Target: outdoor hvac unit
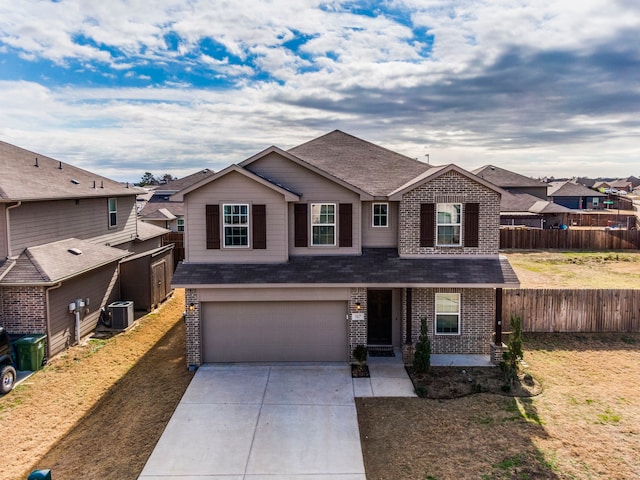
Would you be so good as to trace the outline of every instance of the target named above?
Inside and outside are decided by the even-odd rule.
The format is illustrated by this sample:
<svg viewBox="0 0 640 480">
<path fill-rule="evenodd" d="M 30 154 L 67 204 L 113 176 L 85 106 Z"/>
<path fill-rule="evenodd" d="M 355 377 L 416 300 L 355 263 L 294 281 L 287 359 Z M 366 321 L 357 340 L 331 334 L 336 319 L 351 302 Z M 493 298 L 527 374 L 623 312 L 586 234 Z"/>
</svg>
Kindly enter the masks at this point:
<svg viewBox="0 0 640 480">
<path fill-rule="evenodd" d="M 111 328 L 123 330 L 129 327 L 134 322 L 134 306 L 133 301 L 118 301 L 110 304 L 108 306 L 111 318 Z"/>
</svg>

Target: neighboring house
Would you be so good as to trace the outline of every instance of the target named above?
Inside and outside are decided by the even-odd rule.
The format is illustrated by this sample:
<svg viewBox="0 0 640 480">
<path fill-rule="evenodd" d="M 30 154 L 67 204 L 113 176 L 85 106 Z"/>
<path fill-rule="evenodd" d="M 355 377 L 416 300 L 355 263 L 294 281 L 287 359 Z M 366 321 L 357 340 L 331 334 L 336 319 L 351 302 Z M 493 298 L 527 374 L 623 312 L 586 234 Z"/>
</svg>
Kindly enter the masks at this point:
<svg viewBox="0 0 640 480">
<path fill-rule="evenodd" d="M 569 225 L 569 214 L 574 212 L 572 210 L 561 205 L 546 200 L 542 200 L 538 197 L 526 193 L 516 194 L 504 192 L 501 199 L 500 216 L 500 224 L 503 226 L 523 226 L 537 228 L 555 228 L 561 225 Z"/>
<path fill-rule="evenodd" d="M 183 178 L 170 181 L 164 184 L 154 187 L 152 194 L 143 208 L 139 211 L 140 219 L 144 222 L 150 223 L 170 230 L 174 232 L 184 232 L 185 228 L 184 212 L 183 203 L 170 199 L 171 195 L 177 192 L 213 175 L 215 173 L 207 168 Z"/>
<path fill-rule="evenodd" d="M 562 205 L 571 209 L 603 209 L 602 200 L 606 199 L 607 195 L 584 186 L 570 181 L 564 181 L 560 182 L 553 182 L 549 184 L 548 195 L 550 200 L 557 204 Z"/>
<path fill-rule="evenodd" d="M 355 346 L 364 344 L 373 349 L 401 348 L 408 363 L 420 334 L 421 319 L 426 319 L 433 353 L 490 355 L 498 350 L 493 347 L 494 320 L 500 317 L 501 302 L 495 302 L 503 287 L 517 287 L 520 283 L 506 259 L 498 255 L 500 191 L 492 184 L 454 165 L 431 166 L 336 130 L 287 151 L 272 146 L 237 165 L 233 165 L 175 194 L 172 199 L 184 202 L 187 225 L 185 236 L 186 260 L 176 268 L 173 286 L 186 288 L 187 363 L 195 366 L 208 362 L 287 361 L 348 361 Z"/>
<path fill-rule="evenodd" d="M 542 200 L 547 200 L 547 184 L 543 182 L 502 168 L 491 165 L 487 165 L 471 171 L 472 173 L 513 194 L 528 194 L 537 197 Z"/>
<path fill-rule="evenodd" d="M 93 331 L 98 321 L 101 310 L 115 300 L 130 300 L 137 290 L 153 282 L 157 291 L 164 287 L 164 298 L 169 292 L 173 267 L 172 246 L 162 247 L 160 238 L 167 230 L 150 225 L 139 225 L 136 218 L 136 189 L 53 159 L 0 141 L 0 323 L 12 334 L 47 334 L 47 356 L 55 355 Z M 165 263 L 169 265 L 163 278 L 151 278 L 151 274 L 136 273 L 137 284 L 128 289 L 122 287 L 120 267 L 140 257 L 154 258 L 154 264 Z M 70 303 L 77 303 L 76 311 L 70 311 Z"/>
</svg>

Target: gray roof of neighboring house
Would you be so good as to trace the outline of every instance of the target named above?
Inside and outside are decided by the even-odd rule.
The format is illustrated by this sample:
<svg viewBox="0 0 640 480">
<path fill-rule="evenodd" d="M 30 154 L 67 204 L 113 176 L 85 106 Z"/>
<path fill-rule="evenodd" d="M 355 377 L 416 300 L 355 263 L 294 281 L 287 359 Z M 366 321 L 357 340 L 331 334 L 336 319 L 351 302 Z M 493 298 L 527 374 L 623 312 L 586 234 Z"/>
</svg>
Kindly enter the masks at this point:
<svg viewBox="0 0 640 480">
<path fill-rule="evenodd" d="M 548 213 L 570 213 L 572 210 L 561 205 L 559 205 L 549 201 L 540 200 L 540 198 L 526 193 L 515 194 L 510 192 L 506 192 L 502 195 L 500 208 L 501 212 L 508 212 L 512 213 L 517 212 Z"/>
<path fill-rule="evenodd" d="M 486 165 L 471 171 L 476 175 L 502 188 L 526 188 L 537 187 L 542 188 L 547 186 L 544 182 L 492 165 Z"/>
<path fill-rule="evenodd" d="M 0 202 L 6 201 L 53 200 L 57 199 L 135 195 L 138 191 L 133 188 L 128 188 L 121 183 L 40 154 L 0 141 Z"/>
<path fill-rule="evenodd" d="M 172 180 L 164 184 L 161 184 L 155 187 L 155 192 L 166 192 L 175 193 L 198 182 L 207 177 L 214 175 L 215 172 L 206 168 L 202 170 L 176 180 Z"/>
<path fill-rule="evenodd" d="M 373 196 L 385 196 L 433 167 L 427 164 L 350 135 L 338 130 L 329 133 L 292 148 L 287 151 L 300 159 L 341 180 L 348 183 Z"/>
<path fill-rule="evenodd" d="M 566 181 L 562 182 L 553 182 L 549 184 L 548 193 L 548 197 L 605 197 L 606 195 L 580 184 L 574 183 L 570 181 Z"/>
<path fill-rule="evenodd" d="M 184 216 L 184 204 L 180 202 L 163 201 L 165 202 L 150 201 L 140 210 L 139 214 L 141 218 L 149 220 L 171 220 L 178 216 Z M 167 212 L 174 217 L 167 216 Z M 161 210 L 167 210 L 165 212 Z"/>
<path fill-rule="evenodd" d="M 137 224 L 137 233 L 136 240 L 143 241 L 151 239 L 165 234 L 171 231 L 171 230 L 163 228 L 153 224 L 140 221 Z"/>
<path fill-rule="evenodd" d="M 119 260 L 129 255 L 128 251 L 89 242 L 73 238 L 27 248 L 17 259 L 14 267 L 5 275 L 0 284 L 52 284 Z"/>
<path fill-rule="evenodd" d="M 396 249 L 377 249 L 363 249 L 361 256 L 338 255 L 324 256 L 292 256 L 286 264 L 230 264 L 180 263 L 175 271 L 172 283 L 175 287 L 203 285 L 313 285 L 395 285 L 409 287 L 433 287 L 447 285 L 473 288 L 488 287 L 519 287 L 519 280 L 505 257 L 474 257 L 464 256 L 416 258 L 404 259 L 399 257 Z"/>
</svg>

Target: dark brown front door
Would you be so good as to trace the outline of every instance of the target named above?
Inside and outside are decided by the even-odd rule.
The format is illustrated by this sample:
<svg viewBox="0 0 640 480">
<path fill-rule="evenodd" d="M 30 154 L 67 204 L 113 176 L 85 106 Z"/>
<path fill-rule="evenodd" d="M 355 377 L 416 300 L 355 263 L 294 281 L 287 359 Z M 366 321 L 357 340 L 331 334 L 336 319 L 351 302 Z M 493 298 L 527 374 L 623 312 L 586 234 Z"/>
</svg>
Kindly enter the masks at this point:
<svg viewBox="0 0 640 480">
<path fill-rule="evenodd" d="M 367 299 L 368 327 L 368 344 L 373 345 L 392 345 L 392 290 L 368 290 Z"/>
</svg>

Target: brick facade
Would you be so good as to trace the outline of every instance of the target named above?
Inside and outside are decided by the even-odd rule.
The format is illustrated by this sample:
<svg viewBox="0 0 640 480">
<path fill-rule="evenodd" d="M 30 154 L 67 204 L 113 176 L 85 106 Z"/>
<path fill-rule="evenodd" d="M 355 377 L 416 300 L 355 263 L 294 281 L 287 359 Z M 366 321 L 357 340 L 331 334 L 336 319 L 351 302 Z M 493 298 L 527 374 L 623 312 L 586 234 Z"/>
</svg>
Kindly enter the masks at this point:
<svg viewBox="0 0 640 480">
<path fill-rule="evenodd" d="M 354 360 L 352 354 L 355 347 L 359 345 L 367 345 L 367 288 L 351 288 L 350 299 L 348 303 L 348 314 L 349 350 L 350 360 Z M 362 319 L 354 319 L 354 314 L 362 314 Z M 357 303 L 361 304 L 358 310 Z"/>
<path fill-rule="evenodd" d="M 500 196 L 497 192 L 454 171 L 450 171 L 404 194 L 399 209 L 399 234 L 398 251 L 399 255 L 430 255 L 435 254 L 458 255 L 464 254 L 477 255 L 498 255 L 499 245 Z M 420 247 L 420 204 L 425 203 L 465 203 L 468 202 L 480 202 L 479 235 L 479 247 Z"/>
<path fill-rule="evenodd" d="M 489 355 L 492 341 L 493 329 L 493 322 L 495 315 L 495 291 L 489 288 L 481 289 L 439 288 L 435 289 L 413 289 L 412 298 L 411 336 L 413 345 L 404 345 L 407 332 L 405 320 L 402 325 L 403 356 L 406 363 L 412 363 L 413 347 L 420 337 L 421 318 L 426 317 L 428 333 L 431 343 L 431 354 L 476 354 Z M 460 335 L 435 335 L 435 293 L 461 293 Z M 403 318 L 406 318 L 406 289 L 403 293 Z"/>
<path fill-rule="evenodd" d="M 41 334 L 46 333 L 46 309 L 45 288 L 37 286 L 21 286 L 19 287 L 4 287 L 0 288 L 0 315 L 3 319 L 3 325 L 9 333 L 16 334 Z"/>
<path fill-rule="evenodd" d="M 187 366 L 197 366 L 201 365 L 202 361 L 201 334 L 200 304 L 198 300 L 197 290 L 188 288 L 185 291 L 185 309 L 186 315 L 185 319 L 186 325 L 186 342 L 187 346 L 186 357 Z M 193 303 L 193 309 L 189 308 Z"/>
</svg>

